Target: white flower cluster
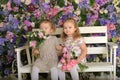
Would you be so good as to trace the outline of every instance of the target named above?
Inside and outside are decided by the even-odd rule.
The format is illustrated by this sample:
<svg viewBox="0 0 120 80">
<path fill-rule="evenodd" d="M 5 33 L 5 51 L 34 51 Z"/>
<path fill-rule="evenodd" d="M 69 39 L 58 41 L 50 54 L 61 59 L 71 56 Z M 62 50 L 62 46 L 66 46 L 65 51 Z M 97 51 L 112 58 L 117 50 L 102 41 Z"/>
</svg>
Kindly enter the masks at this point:
<svg viewBox="0 0 120 80">
<path fill-rule="evenodd" d="M 120 5 L 120 0 L 113 0 L 113 2 L 112 2 L 114 5 L 116 9 L 117 13 L 120 13 L 120 7 L 117 6 Z"/>
</svg>

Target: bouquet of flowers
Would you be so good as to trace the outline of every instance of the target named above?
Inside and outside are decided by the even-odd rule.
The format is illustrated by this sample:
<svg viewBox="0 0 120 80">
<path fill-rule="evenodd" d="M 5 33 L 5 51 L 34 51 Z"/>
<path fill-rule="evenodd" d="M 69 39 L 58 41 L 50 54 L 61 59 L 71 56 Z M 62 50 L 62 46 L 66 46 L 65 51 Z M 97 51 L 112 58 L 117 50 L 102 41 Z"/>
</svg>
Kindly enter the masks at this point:
<svg viewBox="0 0 120 80">
<path fill-rule="evenodd" d="M 32 55 L 35 55 L 33 56 L 38 57 L 39 53 L 39 45 L 44 42 L 44 40 L 48 37 L 46 36 L 44 31 L 30 31 L 32 32 L 28 32 L 27 37 L 28 41 L 27 39 L 27 43 L 28 43 L 30 47 L 32 47 L 34 52 L 33 53 Z"/>
<path fill-rule="evenodd" d="M 89 67 L 85 65 L 80 63 L 78 63 L 77 62 L 76 58 L 77 60 L 77 56 L 75 56 L 75 52 L 70 50 L 70 48 L 68 47 L 64 47 L 63 50 L 63 55 L 60 61 L 62 64 L 61 70 L 62 69 L 64 71 L 69 71 L 77 64 L 79 65 L 81 71 L 82 71 L 87 68 Z"/>
</svg>

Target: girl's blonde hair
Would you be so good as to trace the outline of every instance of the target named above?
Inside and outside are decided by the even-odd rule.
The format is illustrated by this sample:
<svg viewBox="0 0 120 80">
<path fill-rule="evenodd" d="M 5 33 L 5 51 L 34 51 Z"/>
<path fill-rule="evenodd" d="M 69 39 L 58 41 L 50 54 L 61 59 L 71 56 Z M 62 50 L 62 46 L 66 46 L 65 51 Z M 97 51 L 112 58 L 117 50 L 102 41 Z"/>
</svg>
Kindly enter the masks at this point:
<svg viewBox="0 0 120 80">
<path fill-rule="evenodd" d="M 49 24 L 53 32 L 57 31 L 56 30 L 56 27 L 53 23 L 53 22 L 47 19 L 42 21 L 41 20 L 39 27 L 40 29 L 41 24 L 44 23 L 46 24 L 47 22 Z"/>
<path fill-rule="evenodd" d="M 73 35 L 73 38 L 74 40 L 80 37 L 81 37 L 81 36 L 78 26 L 77 22 L 72 18 L 67 18 L 63 23 L 63 28 L 64 30 L 64 24 L 67 22 L 69 22 L 73 24 L 76 29 L 76 30 Z M 63 31 L 62 36 L 61 36 L 63 41 L 65 41 L 68 36 L 63 32 L 65 31 Z"/>
</svg>

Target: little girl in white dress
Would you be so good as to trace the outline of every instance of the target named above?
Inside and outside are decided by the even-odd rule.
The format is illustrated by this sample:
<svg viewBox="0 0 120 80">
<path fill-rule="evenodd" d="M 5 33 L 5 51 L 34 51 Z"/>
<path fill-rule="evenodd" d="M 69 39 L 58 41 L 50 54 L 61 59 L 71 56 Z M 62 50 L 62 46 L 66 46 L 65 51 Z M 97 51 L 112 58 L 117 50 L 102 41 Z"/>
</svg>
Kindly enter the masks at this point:
<svg viewBox="0 0 120 80">
<path fill-rule="evenodd" d="M 31 75 L 32 80 L 37 80 L 39 79 L 39 75 L 38 75 L 40 71 L 50 71 L 51 73 L 51 79 L 54 80 L 58 80 L 58 71 L 57 67 L 58 61 L 58 57 L 57 50 L 60 50 L 58 49 L 62 47 L 59 46 L 59 42 L 58 39 L 54 36 L 50 35 L 55 31 L 55 26 L 53 25 L 51 21 L 48 20 L 42 21 L 40 25 L 40 29 L 41 29 L 46 32 L 44 33 L 47 35 L 49 35 L 47 38 L 39 47 L 40 58 L 36 59 L 36 60 L 33 65 Z M 60 80 L 65 80 L 65 77 L 60 77 L 59 76 Z M 62 71 L 61 72 L 62 74 Z"/>
</svg>

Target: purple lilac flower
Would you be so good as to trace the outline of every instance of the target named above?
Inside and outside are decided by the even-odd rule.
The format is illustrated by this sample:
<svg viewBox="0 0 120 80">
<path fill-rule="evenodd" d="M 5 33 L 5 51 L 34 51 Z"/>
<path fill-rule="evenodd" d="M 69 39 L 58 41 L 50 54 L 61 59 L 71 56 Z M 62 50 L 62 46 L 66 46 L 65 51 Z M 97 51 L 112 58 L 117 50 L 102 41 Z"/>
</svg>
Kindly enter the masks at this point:
<svg viewBox="0 0 120 80">
<path fill-rule="evenodd" d="M 100 0 L 96 1 L 102 6 L 103 6 L 108 2 L 110 1 L 108 0 Z M 99 1 L 100 2 L 98 2 L 98 1 Z"/>
<path fill-rule="evenodd" d="M 13 19 L 13 27 L 12 25 L 13 29 L 17 30 L 15 29 L 18 29 L 19 21 L 17 19 Z"/>
<path fill-rule="evenodd" d="M 111 33 L 111 37 L 116 37 L 116 30 L 110 30 L 109 32 Z"/>
<path fill-rule="evenodd" d="M 0 8 L 0 14 L 3 15 L 3 12 Z"/>
<path fill-rule="evenodd" d="M 95 0 L 95 3 L 99 3 L 100 0 Z"/>
<path fill-rule="evenodd" d="M 117 54 L 118 57 L 120 57 L 120 43 L 118 43 Z"/>
<path fill-rule="evenodd" d="M 0 55 L 2 55 L 5 50 L 1 44 L 0 47 Z M 0 62 L 1 62 L 1 61 L 0 60 Z"/>
<path fill-rule="evenodd" d="M 13 56 L 14 54 L 14 44 L 11 44 L 11 43 L 6 46 L 9 48 L 8 52 L 8 56 Z"/>
<path fill-rule="evenodd" d="M 33 4 L 36 4 L 36 0 L 31 0 L 32 5 Z"/>
<path fill-rule="evenodd" d="M 25 44 L 24 43 L 28 40 L 26 38 L 22 36 L 21 39 L 21 43 L 20 41 L 21 45 L 21 46 Z"/>
<path fill-rule="evenodd" d="M 4 43 L 9 40 L 5 39 L 7 38 L 0 38 L 0 45 L 4 46 L 5 44 Z"/>
<path fill-rule="evenodd" d="M 115 8 L 114 9 L 114 5 L 112 4 L 110 5 L 109 5 L 105 8 L 107 9 L 109 13 L 113 13 Z"/>
<path fill-rule="evenodd" d="M 118 19 L 117 20 L 116 14 L 111 14 L 110 19 L 111 22 L 115 24 L 116 24 Z"/>
<path fill-rule="evenodd" d="M 12 44 L 15 44 L 17 39 L 17 37 L 15 36 L 11 39 L 13 39 Z"/>
<path fill-rule="evenodd" d="M 105 25 L 105 20 L 102 18 L 100 18 L 99 21 L 101 26 Z"/>
<path fill-rule="evenodd" d="M 13 0 L 13 1 L 15 4 L 20 5 L 21 1 L 22 0 Z"/>
<path fill-rule="evenodd" d="M 89 25 L 90 20 L 91 16 L 92 15 L 88 13 L 87 15 L 87 19 L 85 23 L 85 25 Z"/>
<path fill-rule="evenodd" d="M 10 75 L 10 69 L 6 68 L 4 71 L 4 74 L 8 75 L 9 73 Z"/>
<path fill-rule="evenodd" d="M 47 3 L 42 3 L 41 7 L 46 14 L 48 14 L 50 10 L 50 5 Z"/>
<path fill-rule="evenodd" d="M 69 17 L 67 15 L 63 15 L 61 19 L 63 20 L 61 21 L 63 21 Z"/>
<path fill-rule="evenodd" d="M 6 36 L 5 35 L 6 39 L 7 39 L 11 41 L 14 36 L 14 33 L 9 31 L 7 31 Z"/>
<path fill-rule="evenodd" d="M 80 9 L 85 8 L 85 9 L 89 9 L 90 5 L 89 7 L 89 3 L 88 0 L 87 1 L 83 0 L 85 1 L 80 2 L 78 5 Z"/>
<path fill-rule="evenodd" d="M 12 21 L 13 19 L 13 15 L 11 14 L 9 14 L 8 19 L 8 21 Z"/>
<path fill-rule="evenodd" d="M 111 21 L 109 20 L 105 20 L 105 24 L 111 24 Z"/>
<path fill-rule="evenodd" d="M 3 12 L 3 13 L 6 17 L 9 13 L 9 12 L 6 8 Z"/>
</svg>

